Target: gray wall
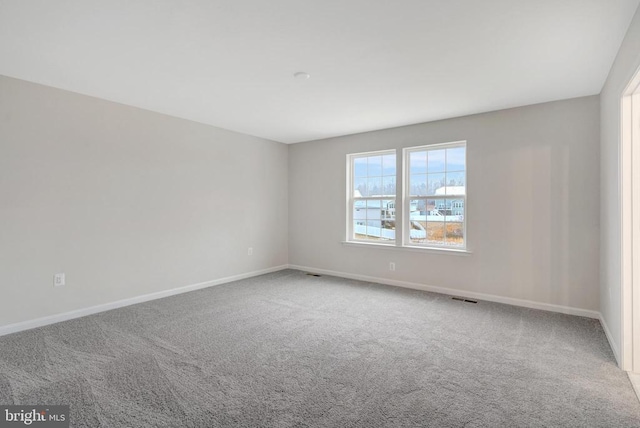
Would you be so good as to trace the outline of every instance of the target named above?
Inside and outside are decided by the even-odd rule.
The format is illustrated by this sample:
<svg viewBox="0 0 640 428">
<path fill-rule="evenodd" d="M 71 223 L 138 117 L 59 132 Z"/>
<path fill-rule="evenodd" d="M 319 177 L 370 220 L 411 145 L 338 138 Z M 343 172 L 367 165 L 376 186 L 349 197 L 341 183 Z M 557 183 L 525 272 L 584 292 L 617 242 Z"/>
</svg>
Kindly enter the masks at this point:
<svg viewBox="0 0 640 428">
<path fill-rule="evenodd" d="M 287 264 L 287 165 L 288 149 L 285 145 L 118 104 L 0 76 L 0 326 L 155 292 Z M 68 285 L 54 289 L 52 282 L 55 272 L 66 272 Z M 247 247 L 254 247 L 254 256 L 247 257 Z"/>
<path fill-rule="evenodd" d="M 621 236 L 620 232 L 621 198 L 619 186 L 620 174 L 620 135 L 621 123 L 620 108 L 622 94 L 635 72 L 640 66 L 640 10 L 635 14 L 601 93 L 601 243 L 600 254 L 601 266 L 600 289 L 600 309 L 604 320 L 611 334 L 612 344 L 619 356 L 621 340 Z"/>
<path fill-rule="evenodd" d="M 599 311 L 599 98 L 594 96 L 288 146 L 163 115 L 0 76 L 0 281 L 3 297 L 0 301 L 0 326 L 182 286 L 289 264 L 456 289 Z M 473 254 L 467 256 L 345 246 L 345 155 L 349 153 L 461 140 L 468 140 L 468 245 Z M 67 273 L 67 286 L 53 288 L 52 275 L 57 272 Z M 389 261 L 396 262 L 396 272 L 388 272 Z M 246 256 L 248 246 L 254 247 L 254 256 Z"/>
<path fill-rule="evenodd" d="M 597 311 L 599 307 L 599 97 L 592 96 L 423 124 L 292 145 L 289 152 L 289 262 L 295 265 L 476 292 Z M 345 205 L 346 154 L 351 153 L 445 142 L 467 140 L 468 162 L 468 246 L 473 253 L 466 256 L 402 250 L 345 246 Z M 396 272 L 390 272 L 387 265 L 392 261 L 396 263 Z"/>
</svg>

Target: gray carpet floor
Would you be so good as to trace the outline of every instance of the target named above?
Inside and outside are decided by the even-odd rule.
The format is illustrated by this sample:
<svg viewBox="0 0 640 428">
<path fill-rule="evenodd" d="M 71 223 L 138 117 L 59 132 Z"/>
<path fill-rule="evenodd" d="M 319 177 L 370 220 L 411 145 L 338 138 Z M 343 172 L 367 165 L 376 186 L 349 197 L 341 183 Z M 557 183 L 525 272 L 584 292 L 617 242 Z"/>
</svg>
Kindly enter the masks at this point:
<svg viewBox="0 0 640 428">
<path fill-rule="evenodd" d="M 72 426 L 109 427 L 468 427 L 640 427 L 640 407 L 626 374 L 618 369 L 599 322 L 595 320 L 480 301 L 476 304 L 452 300 L 450 296 L 329 277 L 312 277 L 298 271 L 288 270 L 145 303 L 7 336 L 0 337 L 0 404 L 70 404 Z"/>
</svg>

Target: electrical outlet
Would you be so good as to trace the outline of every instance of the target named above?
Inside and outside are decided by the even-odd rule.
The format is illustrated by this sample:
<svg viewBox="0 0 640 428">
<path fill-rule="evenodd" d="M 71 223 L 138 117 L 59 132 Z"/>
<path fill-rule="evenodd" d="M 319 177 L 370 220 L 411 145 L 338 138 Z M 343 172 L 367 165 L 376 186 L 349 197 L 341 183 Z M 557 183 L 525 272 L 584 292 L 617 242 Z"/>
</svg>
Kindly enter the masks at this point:
<svg viewBox="0 0 640 428">
<path fill-rule="evenodd" d="M 249 247 L 248 250 L 248 256 L 252 256 L 253 252 L 253 248 L 251 247 Z"/>
<path fill-rule="evenodd" d="M 65 285 L 66 280 L 65 275 L 65 273 L 58 273 L 54 275 L 54 287 L 57 287 Z"/>
<path fill-rule="evenodd" d="M 396 266 L 394 262 L 390 262 L 389 265 L 389 269 L 390 271 L 394 271 L 396 270 Z"/>
</svg>

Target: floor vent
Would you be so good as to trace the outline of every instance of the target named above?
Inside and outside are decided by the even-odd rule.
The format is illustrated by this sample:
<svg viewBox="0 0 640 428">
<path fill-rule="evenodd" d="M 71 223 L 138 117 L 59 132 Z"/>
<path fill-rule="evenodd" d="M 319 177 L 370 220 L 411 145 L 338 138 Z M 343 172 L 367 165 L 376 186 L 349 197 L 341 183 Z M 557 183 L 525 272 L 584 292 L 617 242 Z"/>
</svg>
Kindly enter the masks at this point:
<svg viewBox="0 0 640 428">
<path fill-rule="evenodd" d="M 306 273 L 307 276 L 321 277 L 321 275 L 319 274 L 310 273 Z"/>
<path fill-rule="evenodd" d="M 477 304 L 479 302 L 476 300 L 467 299 L 460 297 L 452 297 L 453 300 L 461 301 L 471 303 Z"/>
</svg>

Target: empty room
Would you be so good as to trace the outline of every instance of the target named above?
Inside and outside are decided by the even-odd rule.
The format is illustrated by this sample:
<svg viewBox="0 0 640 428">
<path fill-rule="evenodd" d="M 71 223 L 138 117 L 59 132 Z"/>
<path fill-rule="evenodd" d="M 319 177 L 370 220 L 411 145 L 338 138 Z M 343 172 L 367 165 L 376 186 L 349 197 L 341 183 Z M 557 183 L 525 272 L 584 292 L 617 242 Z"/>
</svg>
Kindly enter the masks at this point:
<svg viewBox="0 0 640 428">
<path fill-rule="evenodd" d="M 640 0 L 404 0 L 398 1 L 188 0 L 0 0 L 0 427 L 640 427 L 640 68 Z"/>
</svg>

